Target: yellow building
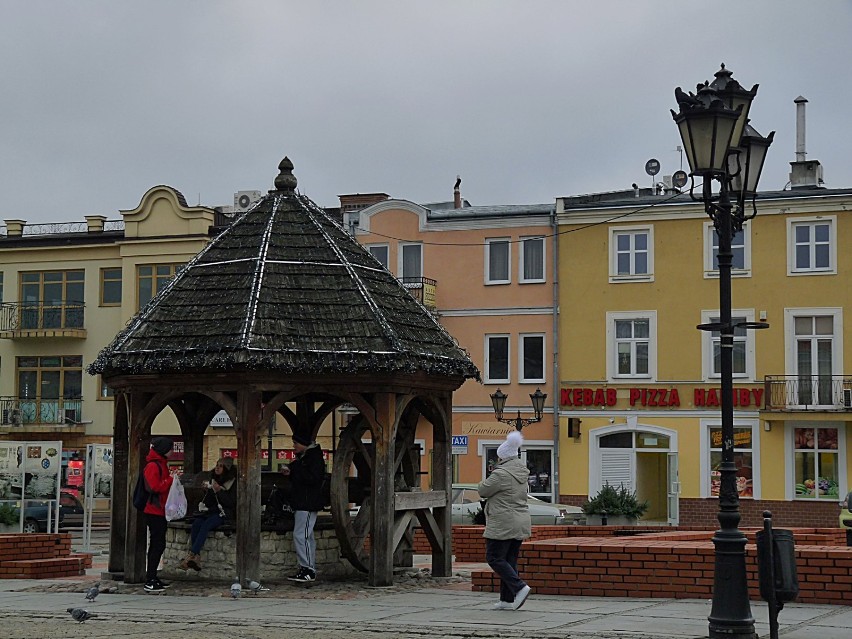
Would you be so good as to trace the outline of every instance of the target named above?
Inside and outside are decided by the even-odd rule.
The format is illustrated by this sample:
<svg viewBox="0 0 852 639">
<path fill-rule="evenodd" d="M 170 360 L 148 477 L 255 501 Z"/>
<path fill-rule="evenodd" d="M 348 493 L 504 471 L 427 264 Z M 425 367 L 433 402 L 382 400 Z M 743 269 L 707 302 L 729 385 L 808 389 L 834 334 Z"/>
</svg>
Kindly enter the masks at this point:
<svg viewBox="0 0 852 639">
<path fill-rule="evenodd" d="M 559 237 L 560 430 L 561 500 L 579 504 L 606 484 L 626 486 L 651 504 L 646 519 L 686 525 L 716 525 L 720 435 L 718 333 L 696 330 L 696 325 L 719 321 L 719 281 L 715 263 L 716 235 L 702 205 L 687 196 L 636 191 L 556 199 Z M 734 347 L 735 448 L 743 525 L 760 525 L 762 510 L 771 510 L 781 525 L 837 525 L 838 501 L 847 492 L 852 461 L 847 435 L 852 414 L 852 375 L 844 375 L 844 361 L 852 361 L 852 343 L 844 344 L 844 310 L 852 301 L 852 255 L 841 249 L 852 242 L 852 190 L 796 189 L 760 194 L 756 215 L 735 238 L 732 301 L 734 322 L 769 322 L 769 330 L 737 330 Z"/>
</svg>

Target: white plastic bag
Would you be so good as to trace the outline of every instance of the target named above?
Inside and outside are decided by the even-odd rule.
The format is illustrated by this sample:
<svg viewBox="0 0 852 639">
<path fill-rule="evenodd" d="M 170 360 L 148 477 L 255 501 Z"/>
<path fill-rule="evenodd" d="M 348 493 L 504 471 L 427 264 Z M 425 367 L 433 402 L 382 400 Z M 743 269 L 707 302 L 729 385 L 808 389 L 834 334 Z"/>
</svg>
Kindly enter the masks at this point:
<svg viewBox="0 0 852 639">
<path fill-rule="evenodd" d="M 167 521 L 171 521 L 183 518 L 187 513 L 187 501 L 184 489 L 178 477 L 174 477 L 165 505 L 165 517 Z"/>
</svg>

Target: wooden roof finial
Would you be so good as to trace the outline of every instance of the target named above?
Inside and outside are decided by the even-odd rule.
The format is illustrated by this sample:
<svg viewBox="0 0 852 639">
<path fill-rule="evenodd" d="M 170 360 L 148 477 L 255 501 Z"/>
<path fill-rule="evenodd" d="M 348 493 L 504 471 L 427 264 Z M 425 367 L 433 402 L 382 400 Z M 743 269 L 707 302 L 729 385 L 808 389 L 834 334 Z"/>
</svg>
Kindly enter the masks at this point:
<svg viewBox="0 0 852 639">
<path fill-rule="evenodd" d="M 297 185 L 297 179 L 292 173 L 294 166 L 287 156 L 280 162 L 278 167 L 280 171 L 279 175 L 275 178 L 274 183 L 275 186 L 278 191 L 289 192 L 293 192 Z"/>
</svg>

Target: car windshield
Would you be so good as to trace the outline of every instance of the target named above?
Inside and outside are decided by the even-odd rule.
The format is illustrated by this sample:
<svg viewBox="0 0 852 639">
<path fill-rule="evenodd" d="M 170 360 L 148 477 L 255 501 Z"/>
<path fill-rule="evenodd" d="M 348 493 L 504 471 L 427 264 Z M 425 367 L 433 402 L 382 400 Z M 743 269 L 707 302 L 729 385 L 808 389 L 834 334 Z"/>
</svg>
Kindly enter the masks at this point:
<svg viewBox="0 0 852 639">
<path fill-rule="evenodd" d="M 452 488 L 452 504 L 464 504 L 478 502 L 481 500 L 477 490 L 473 488 L 457 488 Z"/>
</svg>

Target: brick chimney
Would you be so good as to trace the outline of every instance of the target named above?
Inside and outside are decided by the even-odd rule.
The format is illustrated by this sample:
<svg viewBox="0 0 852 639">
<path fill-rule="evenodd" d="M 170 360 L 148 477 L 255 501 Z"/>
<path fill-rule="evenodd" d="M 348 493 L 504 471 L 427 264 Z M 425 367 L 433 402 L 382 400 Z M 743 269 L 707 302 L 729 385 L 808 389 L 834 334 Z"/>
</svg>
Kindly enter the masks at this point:
<svg viewBox="0 0 852 639">
<path fill-rule="evenodd" d="M 457 176 L 454 188 L 454 208 L 458 209 L 462 208 L 462 202 L 460 190 L 461 179 L 459 174 Z"/>
</svg>

